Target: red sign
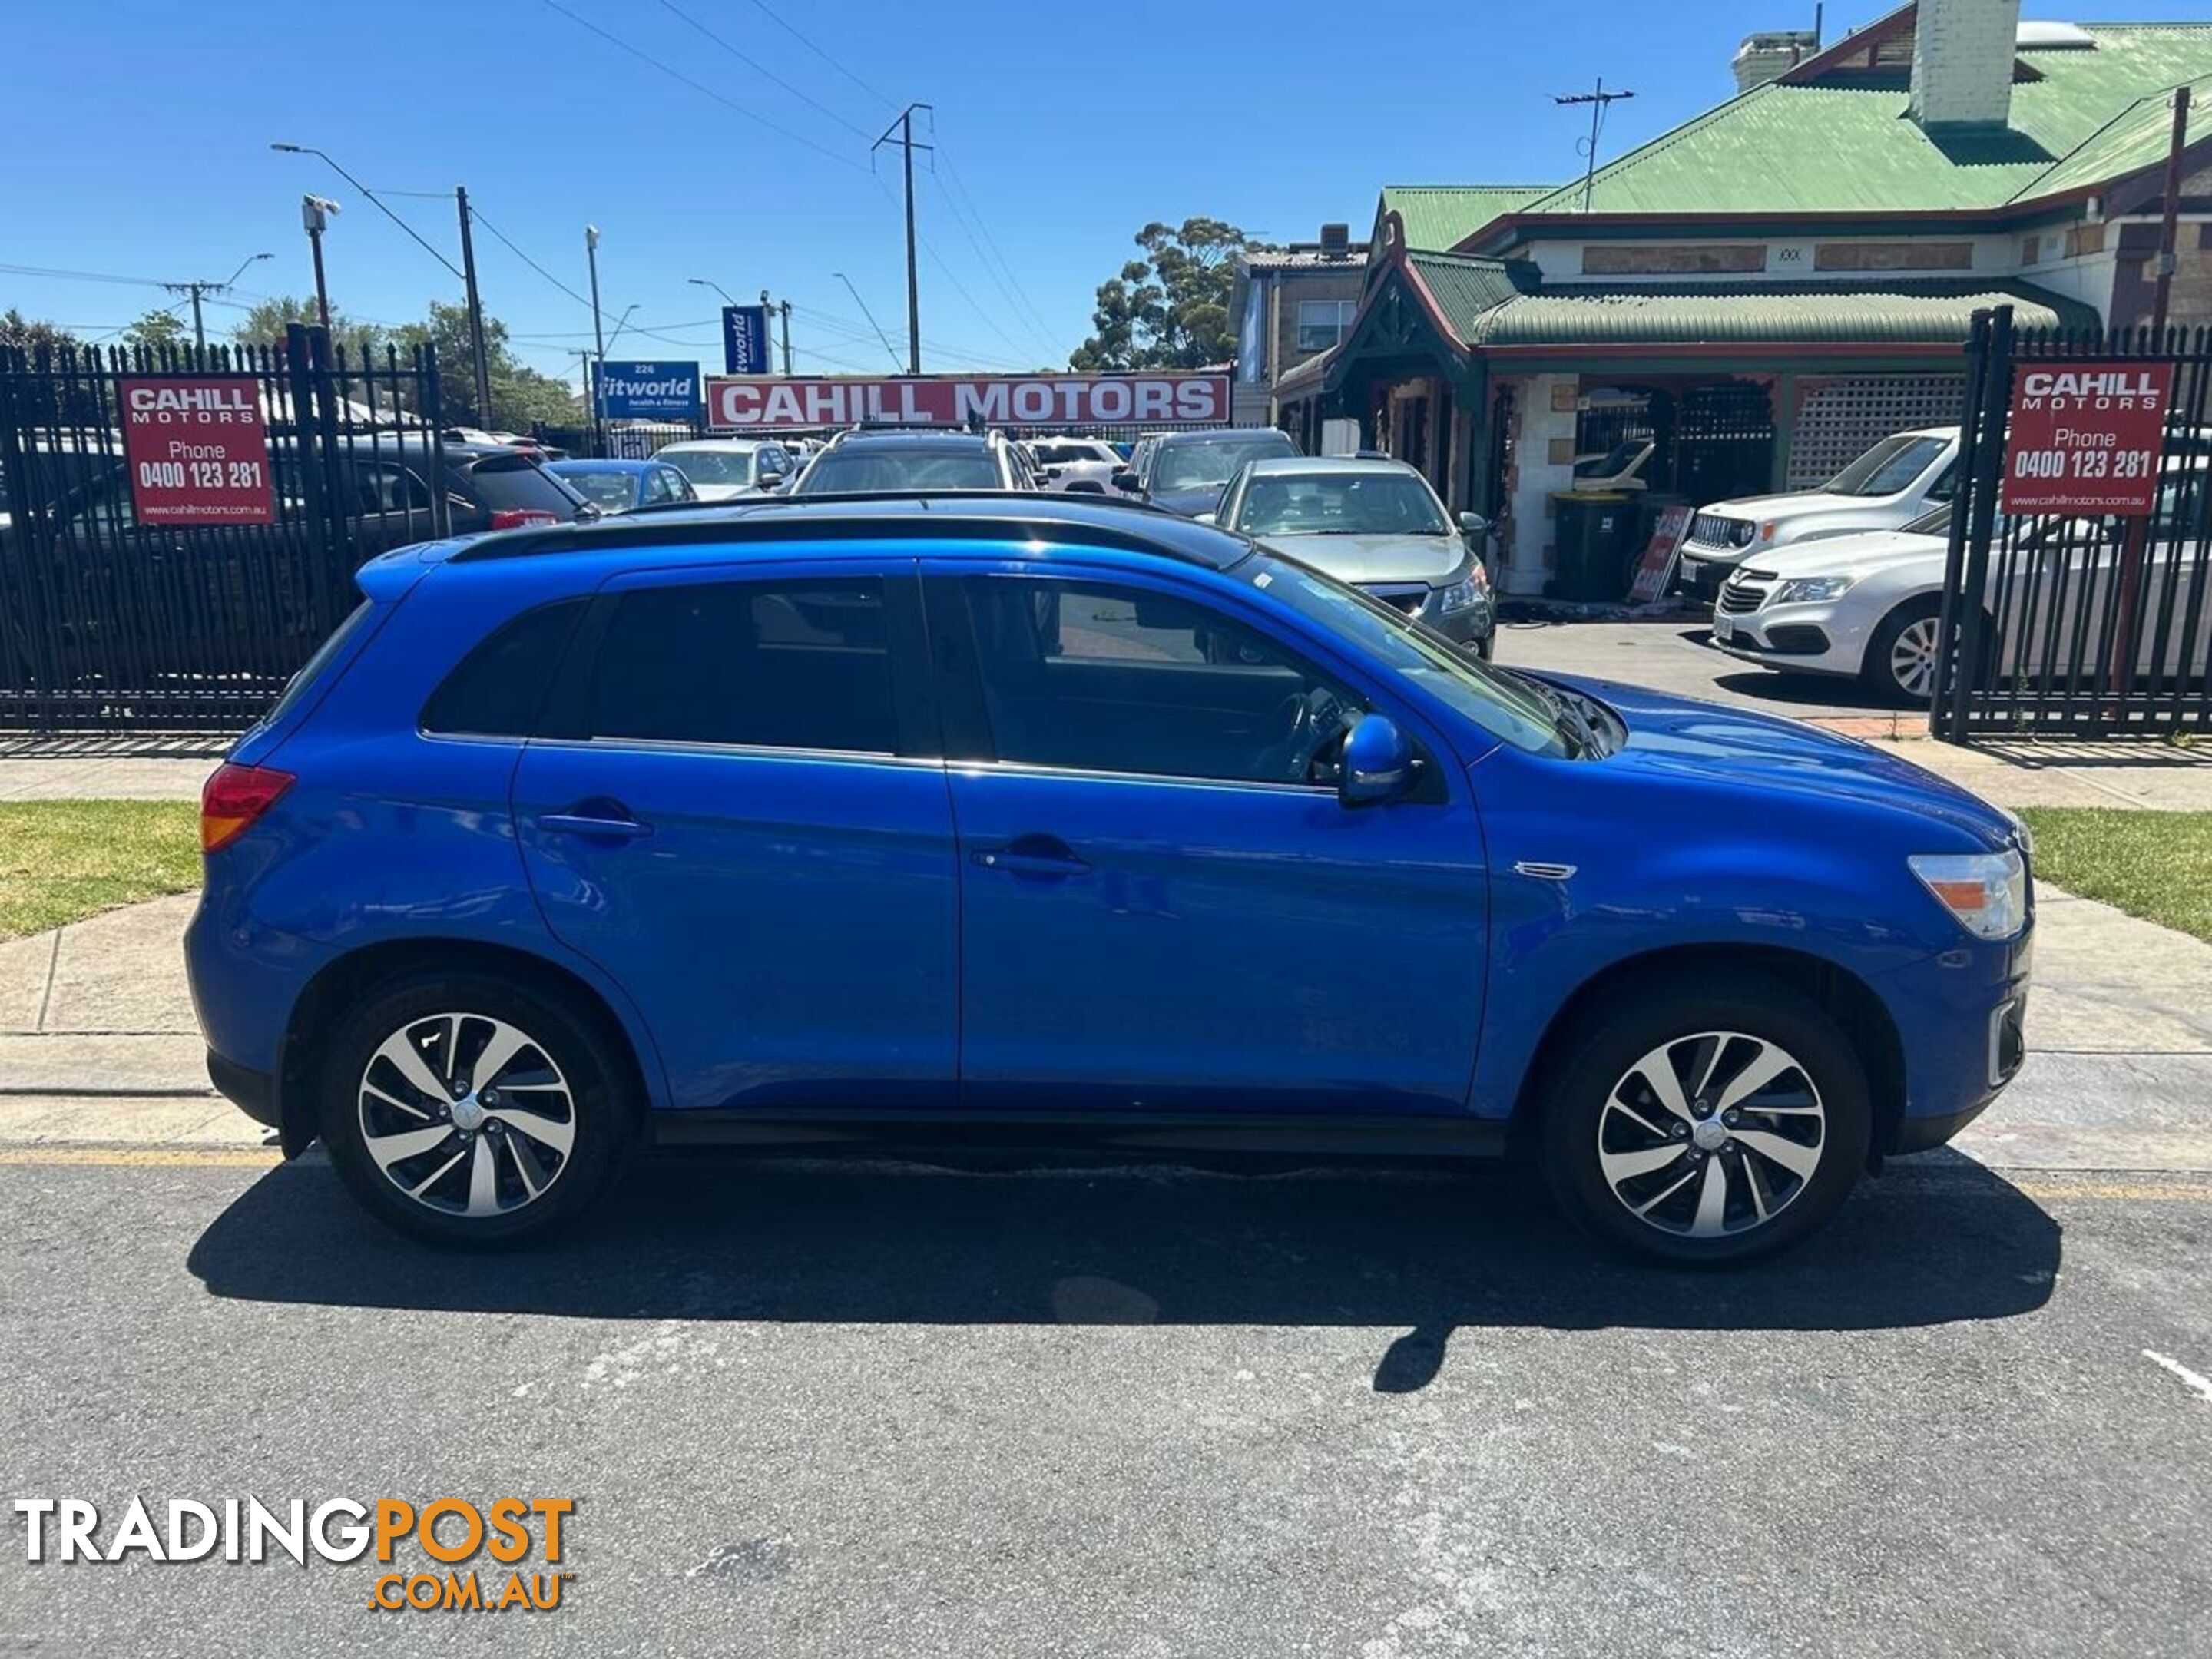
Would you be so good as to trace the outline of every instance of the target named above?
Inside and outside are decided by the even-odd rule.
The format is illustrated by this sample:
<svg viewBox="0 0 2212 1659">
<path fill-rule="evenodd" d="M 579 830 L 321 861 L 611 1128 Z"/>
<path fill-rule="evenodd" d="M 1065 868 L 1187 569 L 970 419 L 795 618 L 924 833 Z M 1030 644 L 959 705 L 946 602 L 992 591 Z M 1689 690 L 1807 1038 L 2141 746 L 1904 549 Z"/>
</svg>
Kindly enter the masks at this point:
<svg viewBox="0 0 2212 1659">
<path fill-rule="evenodd" d="M 2164 423 L 2170 406 L 2172 364 L 2139 361 L 2031 362 L 2018 364 L 2010 413 L 2001 505 L 2008 513 L 2142 516 L 2154 511 Z"/>
<path fill-rule="evenodd" d="M 1692 514 L 1688 505 L 1674 505 L 1662 509 L 1656 520 L 1651 536 L 1635 570 L 1629 597 L 1632 603 L 1655 602 L 1663 595 L 1676 563 L 1677 555 Z"/>
<path fill-rule="evenodd" d="M 275 514 L 265 424 L 257 383 L 251 376 L 219 375 L 121 380 L 117 386 L 136 516 L 143 525 L 273 524 Z"/>
<path fill-rule="evenodd" d="M 1230 380 L 1226 374 L 1170 373 L 1153 374 L 856 378 L 853 377 L 708 377 L 705 384 L 708 424 L 715 429 L 799 428 L 850 426 L 868 421 L 959 428 L 975 419 L 988 426 L 1154 425 L 1225 422 L 1231 416 Z"/>
</svg>

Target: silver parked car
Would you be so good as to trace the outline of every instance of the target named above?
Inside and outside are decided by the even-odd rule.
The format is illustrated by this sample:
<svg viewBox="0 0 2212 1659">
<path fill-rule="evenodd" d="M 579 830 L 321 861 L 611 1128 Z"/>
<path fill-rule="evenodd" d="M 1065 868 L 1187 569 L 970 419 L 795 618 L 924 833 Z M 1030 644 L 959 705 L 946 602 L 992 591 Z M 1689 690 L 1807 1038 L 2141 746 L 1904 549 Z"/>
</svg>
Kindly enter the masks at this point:
<svg viewBox="0 0 2212 1659">
<path fill-rule="evenodd" d="M 1200 514 L 1390 604 L 1462 648 L 1486 659 L 1492 654 L 1496 607 L 1486 574 L 1468 539 L 1487 526 L 1472 514 L 1455 524 L 1419 471 L 1396 459 L 1291 458 L 1252 460 L 1231 481 L 1218 513 Z"/>
</svg>

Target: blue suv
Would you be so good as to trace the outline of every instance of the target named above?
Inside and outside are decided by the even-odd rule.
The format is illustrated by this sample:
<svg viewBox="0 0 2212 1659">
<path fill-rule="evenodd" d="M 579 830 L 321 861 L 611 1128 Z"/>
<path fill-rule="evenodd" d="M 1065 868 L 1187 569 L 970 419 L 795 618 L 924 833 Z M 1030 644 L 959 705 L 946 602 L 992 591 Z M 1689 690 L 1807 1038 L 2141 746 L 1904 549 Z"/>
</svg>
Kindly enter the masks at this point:
<svg viewBox="0 0 2212 1659">
<path fill-rule="evenodd" d="M 395 1226 L 444 1242 L 495 1242 L 573 1221 L 631 1149 L 714 1140 L 784 1150 L 1081 1141 L 1128 1151 L 1443 1156 L 1510 1152 L 1539 1160 L 1567 1210 L 1608 1240 L 1697 1263 L 1759 1255 L 1812 1230 L 1881 1156 L 1939 1145 L 1982 1110 L 2020 1064 L 2032 916 L 2026 836 L 2011 817 L 1874 748 L 1790 723 L 1607 684 L 1511 674 L 1468 660 L 1388 605 L 1236 536 L 1153 511 L 1067 497 L 945 494 L 651 514 L 403 549 L 362 568 L 362 604 L 210 781 L 203 802 L 207 882 L 186 950 L 214 1081 L 295 1153 L 319 1136 L 357 1199 Z"/>
</svg>

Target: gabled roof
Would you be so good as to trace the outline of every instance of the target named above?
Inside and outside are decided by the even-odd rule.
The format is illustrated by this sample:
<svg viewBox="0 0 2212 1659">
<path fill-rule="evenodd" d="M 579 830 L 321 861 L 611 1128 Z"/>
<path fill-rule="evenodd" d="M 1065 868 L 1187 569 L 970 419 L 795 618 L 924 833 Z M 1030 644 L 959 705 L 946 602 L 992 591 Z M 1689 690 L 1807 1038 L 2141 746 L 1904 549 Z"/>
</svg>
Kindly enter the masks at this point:
<svg viewBox="0 0 2212 1659">
<path fill-rule="evenodd" d="M 2013 86 L 2010 128 L 1931 135 L 1905 116 L 1909 89 L 1899 75 L 1807 76 L 1818 59 L 1725 103 L 1602 167 L 1595 175 L 1589 209 L 1601 214 L 1869 214 L 1994 210 L 2089 186 L 2140 166 L 2146 153 L 2163 154 L 2154 112 L 2170 88 L 2212 75 L 2212 24 L 2084 25 L 2094 49 L 2022 51 L 2020 61 L 2034 72 Z M 1583 185 L 1577 180 L 1513 211 L 1565 215 L 1583 211 Z"/>
<path fill-rule="evenodd" d="M 1536 289 L 1541 275 L 1533 264 L 1453 254 L 1408 251 L 1406 262 L 1425 288 L 1445 325 L 1464 342 L 1484 314 Z"/>
<path fill-rule="evenodd" d="M 2015 195 L 2014 201 L 2037 199 L 2089 187 L 2163 164 L 2170 145 L 2173 117 L 2171 91 L 2162 90 L 2136 100 L 2097 133 L 2025 186 Z M 2191 82 L 2191 107 L 2203 109 L 2207 91 L 2212 91 L 2212 74 Z"/>
<path fill-rule="evenodd" d="M 1468 186 L 1386 185 L 1382 189 L 1373 244 L 1379 248 L 1385 240 L 1382 228 L 1382 216 L 1395 210 L 1401 216 L 1408 248 L 1444 250 L 1453 247 L 1504 214 L 1518 210 L 1550 192 L 1553 187 L 1547 184 L 1529 185 L 1486 185 Z"/>
</svg>

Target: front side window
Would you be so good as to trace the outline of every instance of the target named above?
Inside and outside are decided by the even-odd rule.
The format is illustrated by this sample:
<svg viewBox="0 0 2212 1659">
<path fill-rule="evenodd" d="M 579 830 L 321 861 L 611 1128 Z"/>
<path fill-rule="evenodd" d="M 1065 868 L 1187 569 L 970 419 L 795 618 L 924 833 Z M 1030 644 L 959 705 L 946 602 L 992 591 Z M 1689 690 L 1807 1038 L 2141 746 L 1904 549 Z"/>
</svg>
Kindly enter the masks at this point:
<svg viewBox="0 0 2212 1659">
<path fill-rule="evenodd" d="M 622 597 L 591 671 L 587 730 L 593 738 L 888 754 L 897 747 L 884 582 L 878 576 L 732 582 L 631 591 Z"/>
<path fill-rule="evenodd" d="M 1271 640 L 1218 611 L 1182 599 L 1104 584 L 1011 577 L 974 577 L 966 582 L 994 744 L 1000 760 L 1089 772 L 1283 784 L 1334 784 L 1333 763 L 1345 731 L 1366 709 L 1364 702 Z"/>
</svg>

